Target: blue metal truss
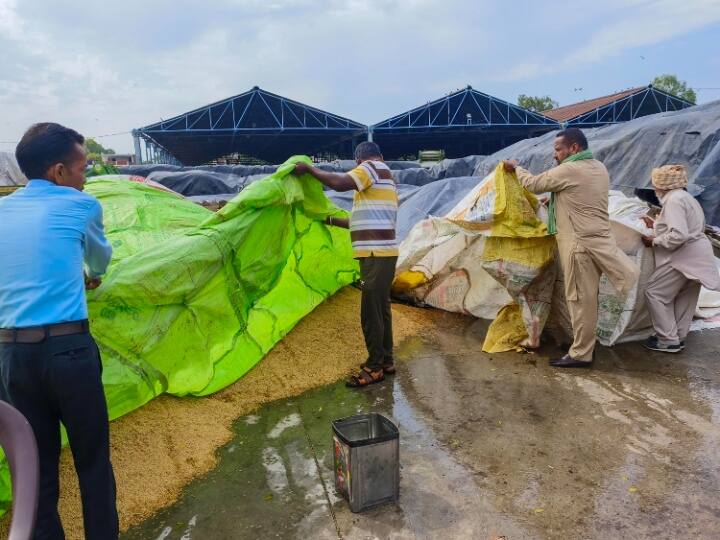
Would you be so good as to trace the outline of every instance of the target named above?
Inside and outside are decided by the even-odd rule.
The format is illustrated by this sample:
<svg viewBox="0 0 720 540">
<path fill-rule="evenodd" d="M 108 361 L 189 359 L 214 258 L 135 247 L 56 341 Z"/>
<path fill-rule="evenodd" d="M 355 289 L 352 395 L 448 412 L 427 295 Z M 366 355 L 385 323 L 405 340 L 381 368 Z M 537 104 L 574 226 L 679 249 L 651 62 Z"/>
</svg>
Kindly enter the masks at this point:
<svg viewBox="0 0 720 540">
<path fill-rule="evenodd" d="M 446 96 L 373 125 L 371 128 L 374 133 L 419 131 L 428 130 L 475 130 L 479 128 L 502 127 L 542 126 L 559 127 L 558 123 L 542 115 L 478 91 L 469 86 Z"/>
<path fill-rule="evenodd" d="M 577 116 L 564 122 L 562 125 L 578 127 L 595 127 L 629 121 L 644 116 L 664 112 L 680 110 L 692 106 L 691 102 L 657 89 L 649 85 L 649 86 L 613 102 Z"/>
<path fill-rule="evenodd" d="M 142 134 L 136 129 L 131 132 L 135 141 L 135 152 L 138 163 L 156 163 L 169 164 L 181 166 L 182 164 L 175 156 L 147 135 Z"/>
<path fill-rule="evenodd" d="M 421 149 L 442 149 L 446 156 L 452 158 L 475 154 L 489 154 L 520 140 L 536 136 L 561 127 L 555 120 L 478 91 L 469 86 L 441 98 L 373 125 L 370 129 L 373 138 L 380 146 L 385 156 L 392 159 L 416 155 Z"/>
<path fill-rule="evenodd" d="M 238 152 L 269 160 L 275 160 L 297 153 L 309 154 L 331 147 L 344 148 L 344 144 L 349 140 L 364 138 L 367 133 L 367 126 L 349 119 L 311 107 L 255 87 L 250 91 L 135 130 L 137 136 L 154 146 L 163 149 L 183 163 L 190 164 L 202 163 L 233 152 Z"/>
<path fill-rule="evenodd" d="M 250 91 L 139 129 L 141 133 L 149 134 L 153 133 L 182 131 L 187 132 L 238 132 L 263 130 L 297 130 L 316 129 L 348 131 L 365 131 L 366 126 L 352 120 L 317 109 L 255 87 Z"/>
</svg>

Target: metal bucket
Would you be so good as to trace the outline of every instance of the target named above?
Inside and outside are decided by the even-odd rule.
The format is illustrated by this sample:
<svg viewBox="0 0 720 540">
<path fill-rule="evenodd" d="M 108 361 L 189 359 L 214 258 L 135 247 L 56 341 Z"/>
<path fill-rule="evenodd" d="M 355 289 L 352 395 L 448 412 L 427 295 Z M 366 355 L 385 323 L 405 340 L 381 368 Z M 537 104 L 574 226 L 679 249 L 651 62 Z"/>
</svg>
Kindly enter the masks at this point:
<svg viewBox="0 0 720 540">
<path fill-rule="evenodd" d="M 398 500 L 399 496 L 399 433 L 397 427 L 388 419 L 377 413 L 369 413 L 332 421 L 335 482 L 336 489 L 348 500 L 351 511 L 359 512 L 377 505 Z"/>
</svg>

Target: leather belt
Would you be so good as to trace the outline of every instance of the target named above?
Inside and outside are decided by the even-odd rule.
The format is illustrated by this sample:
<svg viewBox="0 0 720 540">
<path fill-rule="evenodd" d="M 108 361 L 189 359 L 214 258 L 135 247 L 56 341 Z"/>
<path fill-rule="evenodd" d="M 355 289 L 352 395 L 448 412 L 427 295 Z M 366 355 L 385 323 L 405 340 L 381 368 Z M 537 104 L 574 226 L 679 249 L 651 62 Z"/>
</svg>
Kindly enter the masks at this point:
<svg viewBox="0 0 720 540">
<path fill-rule="evenodd" d="M 87 320 L 68 322 L 39 326 L 19 328 L 0 329 L 0 343 L 24 343 L 26 344 L 39 343 L 50 337 L 54 337 L 85 333 L 89 331 L 89 324 Z"/>
</svg>

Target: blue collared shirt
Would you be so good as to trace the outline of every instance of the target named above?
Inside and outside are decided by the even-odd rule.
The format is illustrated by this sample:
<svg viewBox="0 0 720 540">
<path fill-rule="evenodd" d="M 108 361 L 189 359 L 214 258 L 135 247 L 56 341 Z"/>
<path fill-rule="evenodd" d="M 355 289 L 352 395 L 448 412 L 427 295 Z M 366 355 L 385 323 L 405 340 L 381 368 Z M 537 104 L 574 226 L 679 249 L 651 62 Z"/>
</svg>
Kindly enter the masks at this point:
<svg viewBox="0 0 720 540">
<path fill-rule="evenodd" d="M 97 277 L 104 274 L 111 259 L 112 249 L 104 235 L 101 204 L 93 196 L 68 187 L 59 186 L 46 180 L 32 179 L 26 187 L 0 200 L 0 328 L 19 328 L 87 319 L 87 310 L 83 272 L 83 262 L 88 276 Z"/>
</svg>

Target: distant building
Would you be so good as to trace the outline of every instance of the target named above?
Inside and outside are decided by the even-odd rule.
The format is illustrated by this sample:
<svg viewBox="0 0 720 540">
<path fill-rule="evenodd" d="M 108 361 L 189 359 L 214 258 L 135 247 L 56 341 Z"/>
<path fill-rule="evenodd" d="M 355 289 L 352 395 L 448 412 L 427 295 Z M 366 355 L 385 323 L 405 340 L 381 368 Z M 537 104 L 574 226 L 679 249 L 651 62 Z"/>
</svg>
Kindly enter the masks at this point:
<svg viewBox="0 0 720 540">
<path fill-rule="evenodd" d="M 440 150 L 447 159 L 476 154 L 487 155 L 516 142 L 568 126 L 593 127 L 628 121 L 642 116 L 690 107 L 691 103 L 648 85 L 539 113 L 481 92 L 468 86 L 370 126 L 309 106 L 255 87 L 246 92 L 141 128 L 133 130 L 136 161 L 196 165 L 215 162 L 231 164 L 236 162 L 281 163 L 292 155 L 303 154 L 319 159 L 352 159 L 355 145 L 366 139 L 377 141 L 386 159 L 415 159 L 421 151 Z M 120 161 L 103 156 L 107 162 L 122 165 Z M 132 156 L 122 155 L 126 159 L 131 163 Z"/>
<path fill-rule="evenodd" d="M 558 123 L 544 116 L 475 90 L 468 86 L 424 105 L 370 126 L 300 103 L 255 87 L 247 92 L 141 128 L 134 130 L 136 155 L 140 156 L 143 140 L 148 162 L 177 162 L 187 165 L 196 165 L 222 159 L 230 154 L 237 154 L 271 163 L 280 163 L 292 155 L 303 154 L 322 159 L 352 159 L 354 145 L 370 137 L 379 143 L 385 158 L 396 159 L 413 156 L 424 150 L 443 150 L 445 157 L 459 157 L 472 154 L 490 153 L 519 140 L 539 135 L 560 127 Z"/>
<path fill-rule="evenodd" d="M 135 164 L 135 156 L 132 154 L 103 154 L 102 157 L 103 162 L 109 164 L 117 166 L 123 166 Z"/>
<path fill-rule="evenodd" d="M 640 117 L 658 113 L 679 110 L 692 106 L 691 102 L 648 85 L 629 89 L 621 92 L 551 109 L 541 114 L 566 126 L 583 127 L 587 128 L 619 123 L 629 121 Z"/>
</svg>

